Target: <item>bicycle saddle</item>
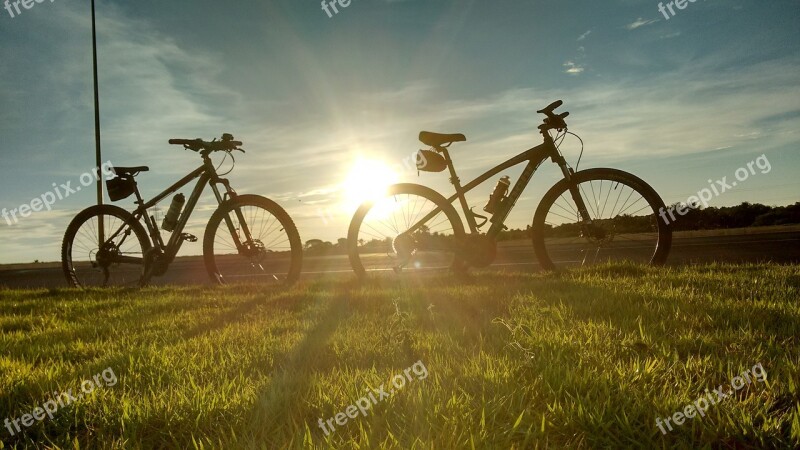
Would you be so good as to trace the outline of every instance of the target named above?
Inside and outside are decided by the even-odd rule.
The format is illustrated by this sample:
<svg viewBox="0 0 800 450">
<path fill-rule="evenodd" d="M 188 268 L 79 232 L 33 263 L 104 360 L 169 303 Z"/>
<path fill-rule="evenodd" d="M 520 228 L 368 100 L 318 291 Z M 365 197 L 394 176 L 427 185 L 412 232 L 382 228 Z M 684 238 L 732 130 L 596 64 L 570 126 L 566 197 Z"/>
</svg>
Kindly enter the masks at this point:
<svg viewBox="0 0 800 450">
<path fill-rule="evenodd" d="M 466 141 L 466 137 L 462 134 L 444 134 L 422 131 L 419 136 L 420 141 L 425 144 L 433 147 L 437 147 L 455 142 L 459 142 Z"/>
<path fill-rule="evenodd" d="M 115 174 L 119 176 L 136 176 L 140 172 L 145 172 L 149 171 L 149 166 L 137 166 L 135 167 L 113 167 Z"/>
</svg>

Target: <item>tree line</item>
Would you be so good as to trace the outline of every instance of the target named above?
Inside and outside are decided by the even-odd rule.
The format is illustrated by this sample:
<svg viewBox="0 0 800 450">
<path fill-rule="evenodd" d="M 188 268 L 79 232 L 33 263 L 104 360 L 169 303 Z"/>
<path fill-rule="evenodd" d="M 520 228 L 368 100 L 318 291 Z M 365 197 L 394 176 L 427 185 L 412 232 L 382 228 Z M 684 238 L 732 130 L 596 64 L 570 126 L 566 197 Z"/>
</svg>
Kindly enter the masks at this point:
<svg viewBox="0 0 800 450">
<path fill-rule="evenodd" d="M 674 231 L 705 230 L 800 224 L 800 202 L 786 206 L 769 206 L 758 203 L 744 202 L 736 206 L 703 208 L 699 205 L 687 205 L 688 212 L 684 215 L 675 214 L 676 220 L 671 223 Z M 657 220 L 659 216 L 629 216 L 625 215 L 603 221 L 607 225 L 612 225 L 617 232 L 652 232 L 653 220 Z M 305 242 L 305 253 L 312 255 L 347 254 L 347 239 L 341 238 L 334 243 L 314 238 Z M 580 225 L 576 223 L 548 227 L 545 233 L 551 237 L 574 236 L 580 234 Z M 524 229 L 510 229 L 502 231 L 498 237 L 499 241 L 531 239 L 531 226 L 529 225 Z M 374 240 L 369 242 L 359 242 L 361 246 L 372 246 L 377 251 L 390 251 L 392 240 Z M 670 207 L 676 209 L 681 204 L 677 203 Z"/>
</svg>

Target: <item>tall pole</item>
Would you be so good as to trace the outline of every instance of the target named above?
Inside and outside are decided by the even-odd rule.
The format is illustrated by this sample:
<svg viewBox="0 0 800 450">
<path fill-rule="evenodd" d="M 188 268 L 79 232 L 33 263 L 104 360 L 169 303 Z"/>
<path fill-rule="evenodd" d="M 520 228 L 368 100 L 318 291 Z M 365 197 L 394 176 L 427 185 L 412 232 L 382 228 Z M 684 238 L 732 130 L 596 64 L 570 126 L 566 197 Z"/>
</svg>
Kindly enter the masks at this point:
<svg viewBox="0 0 800 450">
<path fill-rule="evenodd" d="M 95 21 L 95 0 L 91 0 L 92 37 L 93 43 L 93 73 L 94 95 L 95 125 L 95 133 L 97 188 L 97 205 L 103 205 L 103 178 L 101 175 L 101 163 L 102 165 L 101 152 L 100 121 L 99 100 L 98 72 L 96 26 Z M 100 247 L 104 241 L 104 222 L 102 214 L 98 222 L 99 241 Z"/>
</svg>

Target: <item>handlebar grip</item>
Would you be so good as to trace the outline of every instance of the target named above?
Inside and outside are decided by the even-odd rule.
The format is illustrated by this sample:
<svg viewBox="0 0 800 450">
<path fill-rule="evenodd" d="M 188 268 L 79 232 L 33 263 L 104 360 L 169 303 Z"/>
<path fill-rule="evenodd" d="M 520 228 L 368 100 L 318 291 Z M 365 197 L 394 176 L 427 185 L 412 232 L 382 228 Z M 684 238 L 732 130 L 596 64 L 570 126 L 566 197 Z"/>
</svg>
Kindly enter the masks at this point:
<svg viewBox="0 0 800 450">
<path fill-rule="evenodd" d="M 191 140 L 193 139 L 171 139 L 167 142 L 172 145 L 187 145 L 194 144 L 198 143 L 198 139 Z"/>
<path fill-rule="evenodd" d="M 537 111 L 537 113 L 542 113 L 547 114 L 551 113 L 557 108 L 564 104 L 562 100 L 557 100 L 541 110 Z"/>
</svg>

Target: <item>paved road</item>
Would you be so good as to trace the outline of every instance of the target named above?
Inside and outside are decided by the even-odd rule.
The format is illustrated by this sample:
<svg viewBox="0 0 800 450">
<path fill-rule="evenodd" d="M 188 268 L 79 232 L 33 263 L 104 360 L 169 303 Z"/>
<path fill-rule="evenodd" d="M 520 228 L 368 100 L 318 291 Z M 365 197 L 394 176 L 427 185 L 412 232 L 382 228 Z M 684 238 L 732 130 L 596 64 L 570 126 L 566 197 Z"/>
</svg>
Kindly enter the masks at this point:
<svg viewBox="0 0 800 450">
<path fill-rule="evenodd" d="M 790 231 L 747 235 L 675 238 L 668 262 L 669 265 L 681 265 L 698 263 L 723 262 L 753 262 L 800 263 L 800 231 Z M 44 265 L 40 267 L 30 266 L 25 268 L 7 269 L 0 268 L 0 285 L 12 288 L 59 287 L 67 286 L 58 265 Z M 540 270 L 530 243 L 526 241 L 502 242 L 498 249 L 497 259 L 491 268 L 495 270 L 505 270 L 533 272 Z M 208 282 L 201 258 L 178 259 L 170 268 L 168 275 L 154 280 L 154 284 L 204 284 Z M 353 276 L 346 256 L 337 255 L 325 257 L 308 257 L 304 259 L 303 277 L 312 278 L 324 275 Z"/>
</svg>

